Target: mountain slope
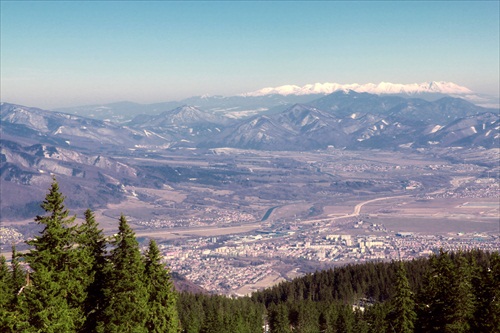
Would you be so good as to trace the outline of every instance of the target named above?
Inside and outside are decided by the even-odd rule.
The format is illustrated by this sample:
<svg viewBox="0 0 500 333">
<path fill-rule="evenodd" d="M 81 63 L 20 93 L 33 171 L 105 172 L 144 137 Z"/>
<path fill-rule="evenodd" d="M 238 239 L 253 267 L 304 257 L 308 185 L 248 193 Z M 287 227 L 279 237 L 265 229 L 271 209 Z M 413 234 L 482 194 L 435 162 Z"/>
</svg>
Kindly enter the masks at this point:
<svg viewBox="0 0 500 333">
<path fill-rule="evenodd" d="M 58 145 L 78 147 L 80 149 L 95 149 L 96 145 L 101 146 L 128 147 L 133 147 L 137 145 L 157 145 L 168 144 L 168 139 L 157 136 L 151 136 L 146 133 L 113 123 L 56 112 L 49 111 L 12 104 L 6 103 L 2 103 L 0 110 L 2 125 L 2 131 L 7 134 L 17 137 L 22 137 L 26 139 L 31 139 L 35 142 L 58 144 Z"/>
<path fill-rule="evenodd" d="M 349 116 L 369 113 L 374 114 L 382 114 L 387 112 L 394 107 L 403 103 L 408 100 L 402 97 L 390 96 L 382 96 L 366 93 L 360 93 L 353 91 L 338 91 L 313 101 L 307 104 L 332 113 L 339 117 L 344 117 Z"/>
<path fill-rule="evenodd" d="M 128 124 L 131 126 L 157 128 L 166 128 L 174 126 L 189 126 L 203 124 L 223 124 L 227 122 L 227 119 L 211 112 L 205 112 L 193 106 L 184 105 L 175 109 L 163 112 L 158 115 L 145 118 L 135 118 Z"/>
<path fill-rule="evenodd" d="M 86 154 L 72 150 L 50 145 L 38 144 L 27 146 L 12 141 L 0 139 L 1 149 L 0 153 L 1 209 L 3 218 L 18 217 L 32 217 L 33 211 L 38 211 L 40 197 L 44 196 L 45 190 L 52 180 L 52 175 L 56 175 L 67 192 L 72 194 L 69 205 L 73 207 L 96 207 L 103 206 L 110 202 L 117 202 L 127 194 L 121 189 L 121 184 L 133 182 L 137 179 L 137 170 L 125 164 L 110 158 L 99 155 Z"/>
<path fill-rule="evenodd" d="M 485 113 L 477 116 L 470 116 L 458 119 L 445 126 L 439 128 L 435 128 L 429 135 L 425 136 L 426 142 L 428 144 L 438 145 L 442 147 L 457 146 L 462 146 L 466 147 L 475 146 L 481 146 L 485 148 L 489 148 L 500 147 L 500 120 L 497 114 L 489 113 Z"/>
<path fill-rule="evenodd" d="M 124 102 L 112 103 L 101 105 L 93 105 L 61 108 L 55 110 L 57 111 L 82 116 L 94 119 L 109 120 L 119 123 L 125 123 L 133 119 L 138 115 L 143 115 L 154 116 L 165 111 L 188 105 L 230 118 L 237 119 L 242 119 L 269 112 L 281 111 L 296 103 L 304 103 L 322 96 L 322 94 L 298 96 L 294 95 L 286 96 L 277 95 L 257 96 L 252 97 L 248 96 L 195 96 L 179 101 L 168 102 L 149 104 L 141 104 L 129 102 Z"/>
<path fill-rule="evenodd" d="M 244 148 L 274 150 L 304 150 L 325 148 L 328 145 L 344 145 L 349 140 L 343 131 L 340 125 L 340 120 L 334 116 L 311 106 L 296 104 L 281 113 L 267 116 L 259 116 L 230 128 L 226 131 L 221 139 L 221 143 L 226 146 Z"/>
<path fill-rule="evenodd" d="M 392 96 L 383 96 L 350 91 L 346 92 L 336 92 L 305 105 L 295 105 L 278 114 L 256 117 L 229 128 L 211 144 L 217 146 L 273 150 L 298 150 L 321 149 L 331 145 L 338 147 L 346 147 L 351 149 L 364 148 L 393 149 L 403 145 L 418 143 L 423 144 L 457 144 L 464 135 L 458 135 L 456 140 L 447 140 L 441 143 L 437 138 L 432 139 L 437 128 L 442 128 L 456 121 L 477 118 L 486 113 L 498 119 L 498 114 L 489 109 L 481 108 L 461 99 L 448 97 L 432 102 L 414 98 L 408 99 Z M 490 147 L 496 143 L 487 140 L 483 143 Z M 479 145 L 482 140 L 467 141 Z M 494 118 L 489 121 L 495 123 Z"/>
<path fill-rule="evenodd" d="M 230 120 L 222 116 L 211 112 L 203 111 L 195 107 L 186 105 L 172 110 L 166 111 L 156 116 L 140 115 L 134 118 L 128 125 L 131 128 L 148 133 L 154 133 L 175 142 L 173 145 L 194 146 L 199 142 L 220 132 Z"/>
</svg>

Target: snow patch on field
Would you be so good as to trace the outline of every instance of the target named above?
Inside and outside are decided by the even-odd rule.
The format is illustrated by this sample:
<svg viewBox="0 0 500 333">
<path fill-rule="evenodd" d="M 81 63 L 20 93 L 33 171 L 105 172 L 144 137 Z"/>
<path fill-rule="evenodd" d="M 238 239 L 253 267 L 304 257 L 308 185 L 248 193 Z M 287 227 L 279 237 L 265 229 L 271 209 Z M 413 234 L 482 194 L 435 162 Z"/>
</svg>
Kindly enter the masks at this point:
<svg viewBox="0 0 500 333">
<path fill-rule="evenodd" d="M 437 126 L 434 126 L 430 133 L 434 133 L 438 131 L 442 128 L 444 127 L 440 125 L 435 125 Z"/>
</svg>

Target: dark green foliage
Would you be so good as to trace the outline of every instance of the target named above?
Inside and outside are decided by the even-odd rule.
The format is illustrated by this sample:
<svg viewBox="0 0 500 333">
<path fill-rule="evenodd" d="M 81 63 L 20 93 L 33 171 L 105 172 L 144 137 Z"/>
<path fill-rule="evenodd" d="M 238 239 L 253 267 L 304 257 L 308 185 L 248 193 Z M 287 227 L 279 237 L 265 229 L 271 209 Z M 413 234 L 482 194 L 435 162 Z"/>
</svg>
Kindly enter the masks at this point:
<svg viewBox="0 0 500 333">
<path fill-rule="evenodd" d="M 11 282 L 10 273 L 6 260 L 5 256 L 1 255 L 3 256 L 0 256 L 0 287 L 1 285 L 0 294 L 2 296 L 0 299 L 0 305 L 3 305 L 7 301 L 9 296 L 8 295 L 10 291 L 10 286 Z"/>
<path fill-rule="evenodd" d="M 181 332 L 198 333 L 206 333 L 210 332 L 223 333 L 258 333 L 263 331 L 263 318 L 265 311 L 263 306 L 254 302 L 248 297 L 232 299 L 224 296 L 181 293 L 179 296 L 177 305 L 181 327 Z"/>
<path fill-rule="evenodd" d="M 41 206 L 47 214 L 34 219 L 44 228 L 39 236 L 28 242 L 32 247 L 25 257 L 31 271 L 28 279 L 19 262 L 19 256 L 13 246 L 12 262 L 10 270 L 4 257 L 0 257 L 0 332 L 178 332 L 178 322 L 176 304 L 176 295 L 170 280 L 169 272 L 160 263 L 160 254 L 155 243 L 151 242 L 150 247 L 145 257 L 141 255 L 135 236 L 123 215 L 120 219 L 119 230 L 113 241 L 108 244 L 91 211 L 85 211 L 85 222 L 78 226 L 74 225 L 74 217 L 69 217 L 69 212 L 64 206 L 64 198 L 59 189 L 55 178 Z M 113 248 L 108 256 L 106 248 L 109 246 Z"/>
<path fill-rule="evenodd" d="M 420 259 L 407 262 L 379 263 L 369 263 L 357 265 L 349 265 L 308 275 L 276 286 L 254 294 L 251 299 L 267 306 L 270 320 L 276 321 L 279 307 L 281 312 L 288 313 L 289 323 L 280 323 L 280 327 L 289 327 L 294 332 L 300 332 L 306 327 L 313 327 L 317 319 L 316 331 L 333 333 L 338 332 L 476 332 L 499 332 L 500 256 L 496 253 L 477 251 L 452 253 L 442 252 L 427 259 Z M 307 304 L 308 317 L 312 319 L 311 323 L 301 320 L 301 304 Z"/>
<path fill-rule="evenodd" d="M 420 296 L 419 330 L 423 332 L 471 332 L 471 325 L 473 322 L 476 302 L 481 302 L 481 296 L 474 293 L 472 282 L 472 272 L 478 268 L 473 258 L 473 253 L 466 253 L 460 252 L 451 255 L 441 250 L 439 254 L 432 256 L 429 260 L 430 266 L 428 275 L 426 279 L 426 286 Z"/>
<path fill-rule="evenodd" d="M 10 332 L 9 326 L 11 325 L 10 315 L 11 311 L 11 302 L 13 298 L 14 293 L 12 287 L 12 280 L 10 272 L 5 258 L 2 254 L 0 257 L 0 332 Z"/>
<path fill-rule="evenodd" d="M 11 266 L 10 270 L 4 256 L 0 256 L 0 308 L 7 310 L 15 308 L 18 302 L 18 296 L 23 287 L 26 283 L 26 272 L 21 268 L 19 260 L 20 256 L 14 245 L 12 247 Z"/>
<path fill-rule="evenodd" d="M 92 332 L 96 330 L 97 318 L 103 308 L 103 296 L 106 278 L 105 271 L 107 262 L 106 255 L 106 241 L 101 229 L 99 229 L 93 213 L 89 208 L 84 213 L 85 220 L 78 230 L 78 243 L 84 257 L 87 271 L 86 275 L 86 290 L 87 296 L 83 303 L 83 307 L 85 315 L 85 322 L 82 331 L 87 332 Z"/>
<path fill-rule="evenodd" d="M 444 332 L 444 328 L 447 322 L 451 317 L 453 309 L 450 297 L 452 290 L 451 282 L 455 279 L 454 267 L 450 257 L 447 252 L 441 252 L 439 256 L 432 256 L 430 259 L 430 267 L 427 279 L 426 287 L 422 296 L 421 306 L 422 312 L 420 318 L 421 326 L 424 331 L 433 332 Z"/>
<path fill-rule="evenodd" d="M 473 317 L 475 306 L 475 296 L 473 292 L 472 281 L 472 265 L 468 262 L 467 258 L 459 253 L 455 262 L 455 280 L 451 282 L 452 288 L 452 292 L 450 301 L 453 305 L 453 310 L 444 329 L 448 332 L 454 332 L 461 333 L 470 332 L 470 324 Z"/>
<path fill-rule="evenodd" d="M 21 313 L 20 306 L 22 304 L 21 293 L 26 285 L 27 272 L 22 268 L 19 260 L 21 256 L 16 250 L 15 244 L 12 248 L 10 280 L 10 284 L 8 287 L 9 294 L 6 308 L 9 312 L 5 315 L 4 319 L 7 326 L 3 331 L 6 332 L 13 332 L 21 328 L 23 326 L 18 325 L 18 322 L 26 320 L 26 316 Z"/>
<path fill-rule="evenodd" d="M 370 328 L 369 324 L 367 322 L 364 317 L 364 312 L 358 309 L 357 308 L 354 312 L 354 319 L 353 332 L 360 333 L 368 333 Z"/>
<path fill-rule="evenodd" d="M 176 305 L 176 297 L 173 291 L 173 285 L 170 279 L 169 272 L 161 263 L 160 253 L 155 241 L 151 240 L 146 254 L 145 271 L 145 275 L 148 297 L 148 305 L 149 309 L 146 321 L 146 327 L 149 332 L 153 332 L 174 333 L 178 331 L 179 326 Z"/>
<path fill-rule="evenodd" d="M 36 217 L 35 221 L 44 227 L 39 236 L 27 243 L 33 247 L 25 257 L 31 269 L 28 285 L 25 272 L 21 268 L 17 252 L 13 249 L 11 271 L 3 256 L 0 262 L 0 332 L 177 332 L 178 323 L 175 302 L 175 296 L 168 272 L 159 263 L 160 258 L 158 248 L 152 242 L 146 258 L 142 257 L 134 234 L 123 215 L 120 219 L 119 231 L 112 243 L 108 244 L 91 211 L 85 211 L 85 222 L 79 226 L 73 225 L 74 219 L 64 207 L 64 198 L 60 192 L 55 178 L 42 206 L 47 215 Z M 113 247 L 109 256 L 105 253 L 108 245 Z M 155 323 L 150 327 L 146 327 L 146 323 Z"/>
<path fill-rule="evenodd" d="M 416 319 L 415 304 L 408 280 L 406 276 L 406 269 L 401 261 L 398 266 L 396 281 L 396 291 L 392 301 L 393 305 L 391 316 L 391 327 L 397 331 L 395 332 L 410 333 L 414 331 L 414 324 Z"/>
<path fill-rule="evenodd" d="M 314 273 L 255 294 L 250 298 L 233 299 L 221 296 L 182 294 L 172 297 L 172 288 L 168 272 L 161 266 L 159 252 L 155 243 L 151 242 L 145 257 L 141 257 L 132 231 L 123 216 L 120 220 L 120 230 L 113 243 L 109 264 L 104 261 L 106 286 L 103 311 L 94 308 L 95 314 L 100 314 L 98 330 L 109 332 L 125 331 L 132 332 L 176 332 L 170 319 L 177 317 L 174 307 L 176 302 L 180 332 L 199 333 L 245 333 L 262 332 L 267 302 L 267 319 L 271 333 L 278 332 L 354 332 L 358 333 L 407 332 L 498 332 L 498 303 L 500 264 L 498 253 L 471 252 L 451 254 L 443 252 L 426 260 L 407 262 L 367 264 L 346 266 L 338 269 Z M 389 293 L 388 298 L 378 302 L 369 296 L 373 285 L 378 285 L 382 293 Z M 117 277 L 123 267 L 127 267 L 130 277 Z M 418 299 L 419 315 L 415 318 L 414 293 Z M 409 279 L 406 271 L 423 273 Z M 107 299 L 111 295 L 121 302 L 113 303 Z M 142 317 L 135 316 L 131 311 L 141 312 Z M 134 277 L 142 276 L 142 281 L 134 281 Z M 80 241 L 80 247 L 85 248 L 84 241 Z M 142 303 L 142 309 L 134 305 Z M 62 330 L 74 331 L 62 326 Z M 483 321 L 478 321 L 476 315 L 481 317 Z M 105 253 L 103 248 L 96 252 Z M 92 214 L 86 214 L 88 221 Z M 146 300 L 143 304 L 139 296 Z M 353 294 L 344 293 L 350 290 Z"/>
<path fill-rule="evenodd" d="M 310 300 L 303 300 L 296 302 L 290 306 L 289 315 L 290 320 L 290 324 L 294 327 L 294 332 L 307 333 L 311 333 L 319 331 L 319 312 L 317 308 L 317 304 Z"/>
<path fill-rule="evenodd" d="M 473 273 L 472 284 L 475 297 L 475 309 L 471 326 L 471 332 L 500 332 L 500 256 L 498 252 L 492 253 L 490 258 L 486 257 L 484 252 L 480 251 L 473 251 L 474 257 L 477 264 Z"/>
<path fill-rule="evenodd" d="M 21 266 L 19 260 L 20 256 L 13 244 L 12 249 L 11 269 L 9 269 L 4 256 L 0 256 L 0 332 L 16 332 L 22 330 L 24 321 L 26 323 L 26 317 L 21 311 L 20 304 L 21 306 L 22 297 L 21 293 L 25 286 L 27 273 Z"/>
<path fill-rule="evenodd" d="M 177 303 L 179 318 L 181 324 L 182 332 L 189 333 L 193 333 L 201 331 L 201 326 L 204 320 L 204 314 L 203 305 L 201 299 L 204 295 L 195 295 L 188 293 L 182 293 L 179 295 L 179 299 Z"/>
<path fill-rule="evenodd" d="M 17 302 L 17 296 L 23 287 L 26 283 L 26 273 L 23 268 L 22 269 L 19 261 L 20 255 L 16 250 L 16 248 L 13 244 L 12 249 L 12 257 L 11 261 L 12 273 L 12 284 L 11 288 L 13 293 L 15 297 L 14 302 Z"/>
<path fill-rule="evenodd" d="M 22 309 L 27 317 L 28 325 L 36 330 L 47 332 L 77 331 L 81 326 L 84 318 L 82 303 L 86 296 L 83 284 L 79 281 L 84 275 L 81 269 L 81 252 L 75 247 L 76 233 L 73 225 L 74 217 L 68 217 L 69 213 L 64 206 L 64 198 L 60 192 L 58 184 L 54 179 L 48 194 L 41 206 L 46 212 L 46 216 L 37 216 L 35 221 L 44 227 L 41 235 L 26 243 L 33 247 L 25 257 L 32 270 L 31 277 L 31 285 L 26 287 L 23 292 L 24 301 L 22 305 Z"/>
<path fill-rule="evenodd" d="M 270 333 L 291 333 L 290 325 L 288 315 L 288 311 L 287 307 L 283 304 L 275 305 L 273 302 L 268 310 L 268 322 Z"/>
<path fill-rule="evenodd" d="M 353 332 L 354 322 L 354 313 L 350 305 L 341 305 L 341 306 L 337 308 L 337 320 L 333 323 L 332 323 L 334 328 L 336 332 L 340 332 L 351 333 Z"/>
<path fill-rule="evenodd" d="M 370 332 L 375 333 L 384 333 L 392 330 L 389 330 L 390 320 L 387 320 L 388 313 L 390 309 L 388 301 L 385 303 L 378 303 L 373 305 L 369 307 L 365 310 L 364 317 L 367 323 L 370 328 Z"/>
<path fill-rule="evenodd" d="M 482 303 L 486 305 L 487 311 L 490 315 L 489 325 L 485 325 L 485 329 L 489 329 L 493 332 L 500 332 L 500 253 L 494 253 L 491 258 L 491 263 L 490 267 L 486 270 L 485 277 L 483 282 L 487 289 L 490 290 L 489 296 L 486 296 Z"/>
<path fill-rule="evenodd" d="M 146 318 L 148 313 L 147 303 L 148 299 L 146 286 L 144 282 L 144 265 L 136 238 L 134 233 L 128 224 L 125 217 L 122 215 L 119 222 L 119 230 L 112 242 L 113 248 L 111 251 L 110 264 L 107 270 L 106 283 L 104 290 L 104 303 L 102 312 L 98 318 L 97 329 L 98 332 L 147 332 L 145 325 Z"/>
</svg>

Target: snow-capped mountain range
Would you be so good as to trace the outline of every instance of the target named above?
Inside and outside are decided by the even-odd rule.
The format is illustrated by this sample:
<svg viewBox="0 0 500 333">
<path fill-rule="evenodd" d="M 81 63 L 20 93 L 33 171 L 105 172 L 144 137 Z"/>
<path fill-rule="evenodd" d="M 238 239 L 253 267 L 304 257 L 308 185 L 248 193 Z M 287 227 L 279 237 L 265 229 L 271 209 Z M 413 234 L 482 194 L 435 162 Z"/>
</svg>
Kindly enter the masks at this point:
<svg viewBox="0 0 500 333">
<path fill-rule="evenodd" d="M 285 96 L 290 95 L 329 94 L 338 91 L 347 91 L 351 90 L 357 92 L 365 92 L 378 95 L 383 94 L 408 94 L 408 95 L 425 93 L 453 95 L 464 95 L 473 94 L 473 91 L 467 88 L 451 82 L 436 81 L 431 82 L 404 84 L 398 84 L 386 82 L 361 84 L 353 83 L 354 84 L 323 83 L 307 84 L 301 87 L 296 85 L 286 85 L 275 87 L 268 87 L 252 92 L 241 94 L 244 96 L 262 96 L 276 94 Z"/>
<path fill-rule="evenodd" d="M 162 112 L 186 105 L 194 106 L 200 109 L 235 119 L 242 119 L 265 113 L 273 113 L 280 112 L 297 103 L 306 103 L 337 92 L 369 93 L 375 96 L 397 96 L 405 98 L 418 98 L 430 101 L 435 101 L 446 96 L 460 98 L 480 106 L 488 108 L 498 108 L 500 104 L 498 97 L 479 94 L 467 88 L 451 82 L 433 81 L 432 82 L 407 84 L 398 84 L 383 82 L 376 84 L 371 83 L 365 84 L 355 84 L 321 83 L 309 84 L 301 87 L 294 85 L 288 85 L 264 88 L 256 91 L 232 96 L 209 95 L 195 96 L 178 101 L 172 101 L 150 104 L 140 104 L 132 102 L 120 102 L 103 105 L 95 105 L 79 106 L 56 109 L 58 111 L 96 119 L 107 120 L 123 123 L 130 121 L 139 114 L 148 115 L 157 115 Z"/>
</svg>

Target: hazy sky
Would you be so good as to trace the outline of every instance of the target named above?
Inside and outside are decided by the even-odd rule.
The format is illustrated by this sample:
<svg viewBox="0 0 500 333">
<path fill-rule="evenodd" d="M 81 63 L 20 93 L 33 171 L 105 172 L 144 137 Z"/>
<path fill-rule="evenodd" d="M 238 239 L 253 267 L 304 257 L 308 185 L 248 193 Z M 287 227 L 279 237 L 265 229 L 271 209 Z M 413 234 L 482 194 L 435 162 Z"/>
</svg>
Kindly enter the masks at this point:
<svg viewBox="0 0 500 333">
<path fill-rule="evenodd" d="M 301 85 L 318 82 L 355 83 L 419 83 L 429 81 L 451 81 L 478 92 L 499 96 L 499 1 L 436 1 L 414 2 L 405 1 L 319 2 L 233 2 L 229 1 L 183 2 L 143 2 L 123 1 L 54 2 L 1 1 L 1 101 L 47 108 L 111 102 L 126 100 L 147 103 L 175 100 L 202 94 L 232 95 L 256 90 L 264 87 L 291 84 Z"/>
</svg>

